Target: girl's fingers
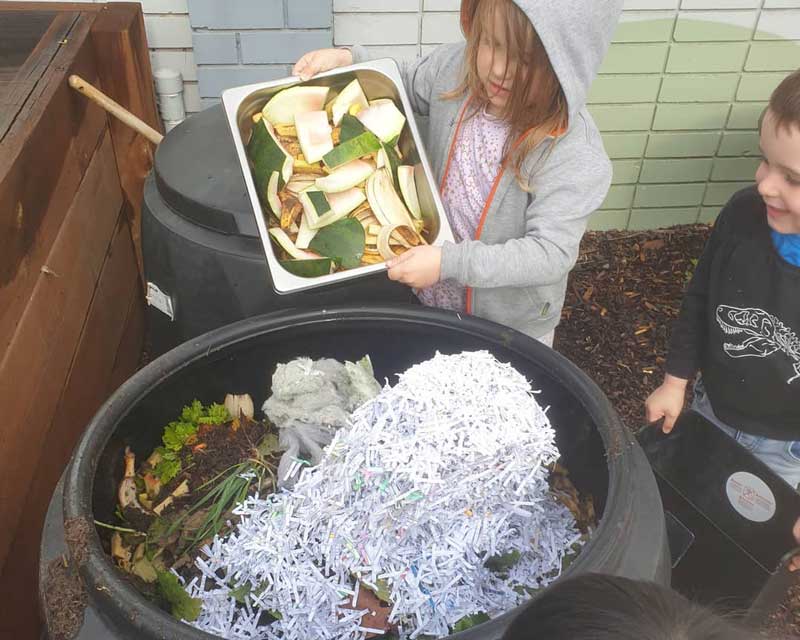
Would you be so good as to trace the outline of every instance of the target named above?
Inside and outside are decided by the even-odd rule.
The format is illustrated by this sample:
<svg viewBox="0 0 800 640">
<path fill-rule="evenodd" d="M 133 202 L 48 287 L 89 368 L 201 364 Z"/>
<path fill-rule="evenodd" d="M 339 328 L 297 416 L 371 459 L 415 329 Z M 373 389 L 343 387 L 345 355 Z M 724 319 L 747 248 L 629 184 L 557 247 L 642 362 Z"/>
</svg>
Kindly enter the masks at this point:
<svg viewBox="0 0 800 640">
<path fill-rule="evenodd" d="M 403 273 L 398 267 L 388 268 L 387 274 L 390 280 L 396 281 L 400 281 L 402 279 Z"/>
<path fill-rule="evenodd" d="M 296 62 L 293 68 L 292 73 L 294 75 L 299 75 L 306 69 L 311 53 L 306 53 Z"/>
<path fill-rule="evenodd" d="M 302 56 L 295 65 L 293 69 L 293 75 L 299 76 L 304 81 L 309 79 L 320 70 L 314 67 L 318 66 L 316 62 L 316 51 L 312 51 Z"/>
<path fill-rule="evenodd" d="M 352 56 L 349 50 L 339 49 L 322 49 L 309 52 L 302 56 L 295 64 L 292 71 L 293 75 L 299 76 L 304 81 L 319 73 L 328 71 L 342 65 L 349 64 L 352 62 Z"/>
<path fill-rule="evenodd" d="M 303 67 L 298 75 L 305 81 L 311 78 L 317 72 L 316 65 L 315 57 L 315 52 L 311 52 L 311 53 L 307 55 L 305 59 L 305 63 Z"/>
<path fill-rule="evenodd" d="M 407 267 L 402 261 L 392 265 L 388 270 L 388 275 L 391 280 L 399 281 L 408 284 L 409 276 L 409 272 Z"/>
<path fill-rule="evenodd" d="M 411 259 L 415 255 L 416 251 L 416 247 L 415 247 L 392 259 L 387 263 L 387 267 L 391 269 Z"/>
</svg>

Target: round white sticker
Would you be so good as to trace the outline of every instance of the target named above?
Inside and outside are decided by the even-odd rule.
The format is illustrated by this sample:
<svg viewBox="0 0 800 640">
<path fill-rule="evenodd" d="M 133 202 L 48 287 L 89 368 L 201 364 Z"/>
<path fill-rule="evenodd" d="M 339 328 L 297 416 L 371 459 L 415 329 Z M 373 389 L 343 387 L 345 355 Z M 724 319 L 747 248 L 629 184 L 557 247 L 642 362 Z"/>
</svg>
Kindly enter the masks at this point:
<svg viewBox="0 0 800 640">
<path fill-rule="evenodd" d="M 776 510 L 776 503 L 774 495 L 765 482 L 758 477 L 748 472 L 741 471 L 732 474 L 728 479 L 726 485 L 726 490 L 729 501 L 737 512 L 749 520 L 755 522 L 766 522 L 772 518 Z"/>
</svg>

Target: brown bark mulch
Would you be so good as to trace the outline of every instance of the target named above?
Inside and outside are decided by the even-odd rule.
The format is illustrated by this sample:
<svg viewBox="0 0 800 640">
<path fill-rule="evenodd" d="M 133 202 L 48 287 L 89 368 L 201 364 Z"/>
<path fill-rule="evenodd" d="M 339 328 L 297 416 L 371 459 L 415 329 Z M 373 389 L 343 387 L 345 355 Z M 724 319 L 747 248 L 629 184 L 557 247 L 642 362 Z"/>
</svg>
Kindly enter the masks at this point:
<svg viewBox="0 0 800 640">
<path fill-rule="evenodd" d="M 627 426 L 634 430 L 644 423 L 643 402 L 661 382 L 670 326 L 679 313 L 683 293 L 710 231 L 708 225 L 685 225 L 664 230 L 633 233 L 624 231 L 590 232 L 584 237 L 580 258 L 570 277 L 562 320 L 556 332 L 555 348 L 589 374 L 606 394 Z"/>
<path fill-rule="evenodd" d="M 578 262 L 570 276 L 562 320 L 556 332 L 555 348 L 591 376 L 609 398 L 625 424 L 634 432 L 645 423 L 644 400 L 661 383 L 670 328 L 679 311 L 684 292 L 710 231 L 709 225 L 685 225 L 662 230 L 638 232 L 618 231 L 590 232 L 584 237 Z M 767 632 L 773 638 L 800 638 L 800 585 L 791 588 L 785 601 L 771 616 Z"/>
</svg>

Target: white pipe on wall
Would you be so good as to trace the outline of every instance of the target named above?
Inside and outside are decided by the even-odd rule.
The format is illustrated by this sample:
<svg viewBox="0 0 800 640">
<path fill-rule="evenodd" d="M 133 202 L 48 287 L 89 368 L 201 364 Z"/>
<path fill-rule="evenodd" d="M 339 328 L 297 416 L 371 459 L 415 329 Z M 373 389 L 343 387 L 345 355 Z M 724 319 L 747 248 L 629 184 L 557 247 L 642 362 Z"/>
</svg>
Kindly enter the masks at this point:
<svg viewBox="0 0 800 640">
<path fill-rule="evenodd" d="M 183 81 L 181 73 L 173 69 L 167 68 L 160 68 L 154 72 L 155 86 L 159 109 L 166 133 L 185 120 L 186 115 L 183 94 Z"/>
</svg>

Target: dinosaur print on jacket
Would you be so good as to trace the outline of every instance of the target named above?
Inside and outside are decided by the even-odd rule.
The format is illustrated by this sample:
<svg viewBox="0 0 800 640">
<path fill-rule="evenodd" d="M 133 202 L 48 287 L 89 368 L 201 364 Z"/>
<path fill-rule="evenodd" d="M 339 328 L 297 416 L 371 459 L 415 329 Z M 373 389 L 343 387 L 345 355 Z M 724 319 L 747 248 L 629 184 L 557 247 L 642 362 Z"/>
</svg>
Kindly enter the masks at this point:
<svg viewBox="0 0 800 640">
<path fill-rule="evenodd" d="M 726 353 L 732 358 L 749 357 L 765 358 L 779 351 L 783 352 L 793 363 L 794 376 L 787 380 L 787 385 L 800 378 L 800 339 L 796 333 L 771 314 L 758 308 L 741 308 L 725 305 L 718 305 L 716 312 L 716 319 L 723 332 L 736 342 L 726 342 L 723 346 Z"/>
</svg>

